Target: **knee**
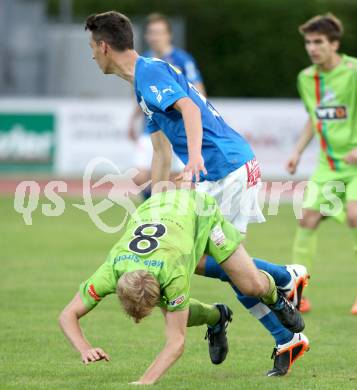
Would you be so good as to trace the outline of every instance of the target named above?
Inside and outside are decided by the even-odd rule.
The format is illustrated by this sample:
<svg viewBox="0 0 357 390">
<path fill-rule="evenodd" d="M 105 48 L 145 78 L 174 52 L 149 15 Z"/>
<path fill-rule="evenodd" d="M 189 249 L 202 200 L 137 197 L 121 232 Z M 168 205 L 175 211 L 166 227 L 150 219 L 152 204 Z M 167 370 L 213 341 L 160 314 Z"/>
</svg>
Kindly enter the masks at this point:
<svg viewBox="0 0 357 390">
<path fill-rule="evenodd" d="M 301 219 L 299 223 L 300 227 L 308 229 L 316 229 L 318 226 L 322 218 L 321 214 L 315 211 L 311 210 L 304 210 L 303 214 L 303 218 Z"/>
<path fill-rule="evenodd" d="M 347 221 L 348 225 L 352 228 L 356 228 L 357 226 L 357 205 L 352 205 L 354 206 L 349 205 L 347 208 Z"/>
<path fill-rule="evenodd" d="M 263 295 L 264 295 L 266 288 L 266 284 L 265 282 L 266 276 L 259 272 L 256 277 L 251 280 L 247 283 L 242 286 L 240 286 L 240 290 L 242 294 L 252 297 L 259 297 Z"/>
<path fill-rule="evenodd" d="M 355 215 L 347 215 L 347 222 L 349 227 L 353 228 L 357 228 L 357 214 Z"/>
<path fill-rule="evenodd" d="M 201 275 L 205 275 L 206 260 L 206 256 L 203 256 L 200 260 L 196 267 L 195 272 L 195 274 Z"/>
</svg>

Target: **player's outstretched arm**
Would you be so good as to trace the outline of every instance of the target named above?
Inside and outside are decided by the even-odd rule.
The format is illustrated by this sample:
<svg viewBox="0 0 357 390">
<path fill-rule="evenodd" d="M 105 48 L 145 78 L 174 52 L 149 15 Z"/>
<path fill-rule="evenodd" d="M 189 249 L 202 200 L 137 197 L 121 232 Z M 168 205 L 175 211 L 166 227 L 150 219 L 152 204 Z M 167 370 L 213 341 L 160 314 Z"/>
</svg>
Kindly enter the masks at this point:
<svg viewBox="0 0 357 390">
<path fill-rule="evenodd" d="M 133 382 L 133 384 L 153 384 L 158 381 L 161 376 L 180 358 L 184 350 L 184 346 L 187 322 L 189 313 L 188 309 L 172 312 L 165 312 L 166 344 L 164 348 L 138 382 Z"/>
<path fill-rule="evenodd" d="M 82 361 L 86 364 L 104 359 L 109 361 L 109 356 L 100 348 L 93 348 L 85 338 L 79 324 L 79 319 L 90 311 L 84 304 L 81 299 L 79 293 L 77 293 L 69 304 L 63 310 L 59 317 L 59 323 L 65 335 L 74 347 L 81 355 Z"/>
<path fill-rule="evenodd" d="M 290 174 L 294 174 L 295 173 L 301 156 L 303 152 L 312 139 L 314 134 L 313 132 L 311 119 L 309 118 L 304 127 L 299 137 L 292 154 L 287 162 L 286 168 L 287 170 Z"/>
<path fill-rule="evenodd" d="M 184 170 L 186 172 L 191 172 L 196 177 L 196 181 L 200 181 L 200 172 L 207 173 L 202 156 L 202 139 L 203 133 L 201 115 L 200 109 L 198 107 L 189 97 L 185 97 L 176 101 L 173 107 L 181 113 L 183 118 L 187 139 L 189 160 Z"/>
</svg>

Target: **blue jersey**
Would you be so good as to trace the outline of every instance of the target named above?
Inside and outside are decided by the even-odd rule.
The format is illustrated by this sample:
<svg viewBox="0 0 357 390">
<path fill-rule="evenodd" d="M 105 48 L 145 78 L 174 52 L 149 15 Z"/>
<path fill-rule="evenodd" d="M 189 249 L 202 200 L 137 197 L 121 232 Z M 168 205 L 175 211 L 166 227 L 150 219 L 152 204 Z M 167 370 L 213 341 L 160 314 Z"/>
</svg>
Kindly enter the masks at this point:
<svg viewBox="0 0 357 390">
<path fill-rule="evenodd" d="M 175 66 L 176 68 L 180 69 L 185 76 L 191 84 L 202 83 L 202 77 L 196 63 L 194 59 L 190 54 L 183 50 L 178 48 L 174 47 L 171 52 L 159 58 L 164 61 Z M 143 57 L 157 57 L 153 51 L 149 50 L 142 54 Z"/>
<path fill-rule="evenodd" d="M 182 71 L 187 80 L 193 84 L 202 83 L 202 78 L 201 74 L 193 57 L 187 52 L 182 49 L 174 48 L 168 53 L 160 58 L 160 59 L 173 65 L 177 68 Z M 148 50 L 141 55 L 144 57 L 158 57 L 152 50 Z M 144 134 L 149 135 L 150 133 L 148 126 L 146 118 L 144 124 Z"/>
<path fill-rule="evenodd" d="M 204 96 L 200 94 L 194 86 L 188 81 L 180 70 L 160 59 L 139 57 L 136 62 L 134 82 L 135 93 L 139 104 L 147 117 L 147 124 L 150 134 L 161 129 L 170 141 L 175 152 L 185 165 L 188 161 L 187 139 L 182 114 L 172 107 L 175 102 L 181 98 L 189 97 L 200 108 L 203 129 L 202 148 L 202 155 L 208 172 L 207 176 L 201 173 L 201 180 L 216 181 L 225 177 L 230 173 L 239 168 L 255 156 L 246 140 L 237 132 L 227 125 L 219 114 Z"/>
</svg>

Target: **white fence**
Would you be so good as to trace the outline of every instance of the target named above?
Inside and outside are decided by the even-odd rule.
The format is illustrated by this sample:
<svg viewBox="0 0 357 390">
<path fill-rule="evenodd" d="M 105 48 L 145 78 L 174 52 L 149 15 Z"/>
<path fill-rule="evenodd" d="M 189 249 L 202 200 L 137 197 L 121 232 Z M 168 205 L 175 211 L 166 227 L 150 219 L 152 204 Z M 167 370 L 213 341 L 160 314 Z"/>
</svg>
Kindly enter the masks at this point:
<svg viewBox="0 0 357 390">
<path fill-rule="evenodd" d="M 0 167 L 3 166 L 3 171 L 17 165 L 24 171 L 35 163 L 41 164 L 41 160 L 32 161 L 30 156 L 36 156 L 36 153 L 29 153 L 29 148 L 36 148 L 36 142 L 29 143 L 29 139 L 39 140 L 45 137 L 47 141 L 51 136 L 52 142 L 47 142 L 48 147 L 46 166 L 52 173 L 62 176 L 81 176 L 86 165 L 92 158 L 101 156 L 109 159 L 122 170 L 133 166 L 133 157 L 135 153 L 135 145 L 126 137 L 128 119 L 134 109 L 134 102 L 129 100 L 57 99 L 1 99 L 0 104 Z M 212 99 L 213 104 L 231 127 L 241 132 L 250 142 L 261 164 L 264 179 L 292 179 L 285 170 L 286 161 L 307 118 L 302 104 L 296 100 L 257 100 L 235 99 Z M 307 178 L 312 171 L 316 160 L 317 146 L 315 141 L 307 150 L 302 159 L 296 179 Z M 46 131 L 44 127 L 49 115 L 53 116 L 53 128 Z M 23 144 L 26 143 L 27 155 L 22 155 Z M 41 122 L 41 115 L 46 117 L 46 121 Z"/>
</svg>

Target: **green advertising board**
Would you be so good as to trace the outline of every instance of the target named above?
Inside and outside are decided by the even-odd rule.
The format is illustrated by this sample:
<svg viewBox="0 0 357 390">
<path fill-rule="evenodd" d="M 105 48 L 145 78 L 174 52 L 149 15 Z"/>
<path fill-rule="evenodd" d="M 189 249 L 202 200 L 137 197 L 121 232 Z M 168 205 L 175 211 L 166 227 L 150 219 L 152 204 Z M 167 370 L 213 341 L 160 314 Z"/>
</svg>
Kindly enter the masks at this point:
<svg viewBox="0 0 357 390">
<path fill-rule="evenodd" d="M 52 113 L 14 113 L 0 112 L 0 172 L 28 171 L 37 172 L 52 172 L 53 168 L 55 147 L 55 115 Z"/>
</svg>

